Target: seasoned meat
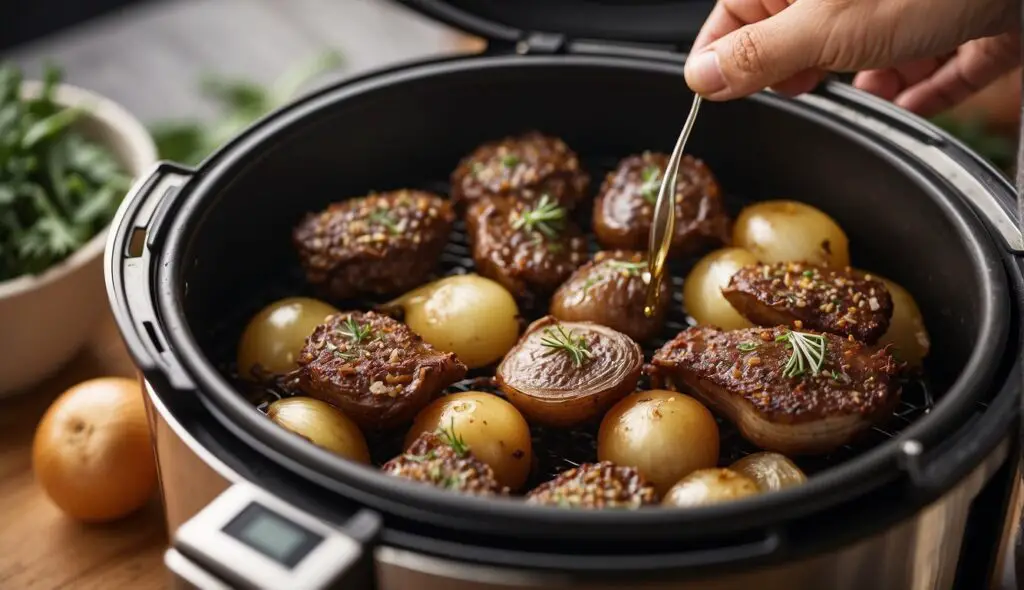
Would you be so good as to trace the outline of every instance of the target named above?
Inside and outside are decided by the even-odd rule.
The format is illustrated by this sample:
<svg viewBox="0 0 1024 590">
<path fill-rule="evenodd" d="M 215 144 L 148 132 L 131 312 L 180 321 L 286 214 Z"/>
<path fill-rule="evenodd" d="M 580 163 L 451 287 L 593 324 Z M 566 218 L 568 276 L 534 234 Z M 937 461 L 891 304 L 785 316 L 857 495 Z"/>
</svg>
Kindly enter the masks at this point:
<svg viewBox="0 0 1024 590">
<path fill-rule="evenodd" d="M 387 316 L 371 312 L 349 312 L 332 315 L 308 338 L 299 358 L 298 387 L 306 394 L 338 407 L 365 431 L 375 431 L 393 428 L 408 422 L 424 407 L 447 387 L 463 378 L 468 369 L 453 353 L 442 353 L 425 342 L 405 325 Z"/>
<path fill-rule="evenodd" d="M 828 453 L 849 442 L 858 434 L 890 415 L 900 396 L 897 364 L 887 349 L 874 348 L 852 339 L 826 333 L 794 332 L 782 327 L 724 331 L 709 327 L 694 327 L 684 331 L 657 352 L 647 370 L 656 386 L 686 389 L 735 423 L 745 438 L 763 449 L 789 455 Z"/>
<path fill-rule="evenodd" d="M 656 335 L 663 324 L 671 299 L 670 288 L 671 280 L 668 276 L 661 282 L 660 293 L 654 316 L 648 318 L 644 313 L 648 282 L 646 254 L 638 251 L 604 251 L 598 253 L 592 261 L 579 268 L 555 293 L 551 301 L 550 314 L 563 321 L 589 321 L 610 327 L 641 343 Z"/>
<path fill-rule="evenodd" d="M 537 203 L 528 203 L 507 199 L 491 199 L 474 203 L 467 212 L 467 223 L 476 269 L 483 275 L 500 283 L 517 298 L 547 297 L 578 267 L 586 261 L 588 254 L 586 239 L 577 225 L 569 220 L 566 209 L 544 196 Z"/>
<path fill-rule="evenodd" d="M 635 389 L 642 372 L 643 354 L 639 346 L 625 335 L 605 326 L 586 322 L 561 322 L 550 315 L 532 323 L 516 345 L 503 359 L 496 372 L 498 383 L 510 402 L 532 422 L 554 427 L 567 428 L 578 426 L 596 418 L 617 402 Z"/>
<path fill-rule="evenodd" d="M 541 484 L 527 495 L 526 503 L 550 505 L 568 508 L 594 509 L 613 508 L 634 509 L 649 505 L 657 504 L 659 500 L 653 486 L 647 483 L 636 469 L 629 467 L 617 466 L 610 462 L 586 463 L 563 472 L 554 479 Z"/>
<path fill-rule="evenodd" d="M 585 198 L 590 178 L 581 167 L 577 155 L 560 139 L 532 131 L 518 136 L 508 137 L 482 145 L 462 160 L 451 176 L 451 197 L 458 203 L 468 203 L 496 196 L 510 196 L 519 200 L 534 201 L 545 195 L 570 209 Z"/>
<path fill-rule="evenodd" d="M 606 176 L 594 205 L 594 229 L 600 243 L 607 249 L 647 250 L 654 208 L 668 161 L 667 154 L 645 152 L 623 159 L 617 168 Z M 719 184 L 704 162 L 685 154 L 678 169 L 674 232 L 670 255 L 674 257 L 689 255 L 709 246 L 728 243 L 730 238 L 730 220 L 725 209 Z"/>
<path fill-rule="evenodd" d="M 308 281 L 324 296 L 335 300 L 352 298 L 363 294 L 388 295 L 401 293 L 425 282 L 436 267 L 441 253 L 448 239 L 455 215 L 450 202 L 434 194 L 412 190 L 401 190 L 347 200 L 333 204 L 323 211 L 306 217 L 294 230 L 293 239 Z"/>
<path fill-rule="evenodd" d="M 420 435 L 404 453 L 384 464 L 381 469 L 385 473 L 460 492 L 479 495 L 508 495 L 508 489 L 499 485 L 496 480 L 492 468 L 475 457 L 463 441 L 450 431 L 443 429 L 437 432 L 426 432 Z"/>
<path fill-rule="evenodd" d="M 893 302 L 885 284 L 869 275 L 849 268 L 836 269 L 800 262 L 750 265 L 741 269 L 733 275 L 727 287 L 722 290 L 725 297 L 738 311 L 752 322 L 762 326 L 786 325 L 843 335 L 850 335 L 864 343 L 873 344 L 887 331 L 893 311 Z"/>
</svg>

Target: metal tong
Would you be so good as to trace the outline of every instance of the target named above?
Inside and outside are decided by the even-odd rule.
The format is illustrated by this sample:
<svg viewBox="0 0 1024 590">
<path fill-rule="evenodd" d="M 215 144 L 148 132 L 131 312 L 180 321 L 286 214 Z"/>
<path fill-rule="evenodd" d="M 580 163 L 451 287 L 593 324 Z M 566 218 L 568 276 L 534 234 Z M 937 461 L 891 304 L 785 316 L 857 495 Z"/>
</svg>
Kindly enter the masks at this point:
<svg viewBox="0 0 1024 590">
<path fill-rule="evenodd" d="M 679 164 L 682 158 L 685 146 L 693 128 L 702 100 L 700 95 L 695 94 L 691 108 L 668 163 L 656 201 L 649 240 L 647 293 L 644 313 L 649 317 L 653 316 L 656 308 L 660 284 L 663 279 L 666 262 L 671 247 L 675 223 L 675 197 Z"/>
</svg>

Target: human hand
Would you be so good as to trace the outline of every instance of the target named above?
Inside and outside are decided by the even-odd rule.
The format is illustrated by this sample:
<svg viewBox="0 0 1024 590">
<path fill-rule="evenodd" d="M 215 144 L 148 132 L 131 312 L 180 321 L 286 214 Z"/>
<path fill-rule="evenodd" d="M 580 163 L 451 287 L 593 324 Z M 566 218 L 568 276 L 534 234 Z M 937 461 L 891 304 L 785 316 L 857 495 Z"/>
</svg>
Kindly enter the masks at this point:
<svg viewBox="0 0 1024 590">
<path fill-rule="evenodd" d="M 923 115 L 931 115 L 957 103 L 1020 63 L 1020 40 L 1017 10 L 1019 1 L 1011 0 L 719 0 L 696 40 L 685 70 L 687 83 L 696 92 L 711 100 L 726 100 L 745 96 L 768 87 L 792 96 L 810 90 L 821 81 L 827 71 L 861 71 L 854 84 Z"/>
</svg>

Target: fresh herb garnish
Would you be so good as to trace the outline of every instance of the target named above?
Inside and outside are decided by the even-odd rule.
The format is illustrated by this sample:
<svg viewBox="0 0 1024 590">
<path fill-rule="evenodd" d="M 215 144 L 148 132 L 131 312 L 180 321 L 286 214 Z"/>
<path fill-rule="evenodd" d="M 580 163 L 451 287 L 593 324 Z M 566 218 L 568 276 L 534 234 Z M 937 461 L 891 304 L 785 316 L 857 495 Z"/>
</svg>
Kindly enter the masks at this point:
<svg viewBox="0 0 1024 590">
<path fill-rule="evenodd" d="M 37 274 L 61 262 L 91 239 L 110 222 L 123 197 L 130 187 L 131 179 L 107 148 L 87 139 L 73 126 L 89 109 L 67 108 L 54 102 L 53 97 L 63 73 L 55 66 L 47 66 L 39 93 L 30 97 L 23 95 L 21 70 L 13 64 L 0 64 L 0 282 L 27 274 Z"/>
<path fill-rule="evenodd" d="M 160 158 L 192 165 L 197 164 L 260 117 L 293 99 L 317 77 L 338 67 L 343 61 L 337 52 L 330 51 L 317 56 L 311 61 L 303 63 L 288 71 L 268 88 L 249 80 L 231 79 L 209 74 L 204 75 L 199 82 L 199 92 L 207 99 L 213 102 L 219 111 L 213 123 L 197 121 L 169 121 L 156 124 L 151 131 L 157 144 Z"/>
<path fill-rule="evenodd" d="M 550 327 L 544 330 L 545 335 L 541 340 L 542 345 L 546 347 L 551 348 L 553 352 L 561 350 L 569 353 L 572 358 L 575 365 L 579 368 L 588 359 L 592 356 L 587 343 L 583 336 L 574 336 L 572 329 L 567 333 L 561 325 L 558 325 L 554 331 Z"/>
<path fill-rule="evenodd" d="M 438 433 L 443 442 L 451 447 L 455 453 L 459 458 L 466 456 L 471 448 L 465 442 L 462 437 L 456 433 L 454 425 L 454 417 L 452 417 L 449 428 L 439 428 Z"/>
<path fill-rule="evenodd" d="M 355 344 L 359 344 L 370 338 L 372 333 L 372 329 L 370 325 L 361 325 L 350 316 L 345 321 L 345 329 L 341 330 L 342 335 L 349 338 Z"/>
<path fill-rule="evenodd" d="M 589 277 L 584 283 L 582 287 L 582 293 L 584 297 L 585 297 L 589 288 L 593 286 L 598 283 L 600 279 L 596 277 Z"/>
<path fill-rule="evenodd" d="M 534 207 L 523 210 L 511 225 L 513 229 L 518 230 L 525 229 L 530 232 L 539 232 L 552 239 L 557 237 L 563 226 L 566 215 L 566 209 L 560 206 L 545 194 L 539 200 Z"/>
<path fill-rule="evenodd" d="M 776 341 L 785 342 L 793 351 L 782 374 L 787 377 L 793 377 L 803 375 L 809 368 L 814 376 L 820 372 L 824 363 L 826 344 L 826 339 L 824 335 L 819 335 L 793 331 L 777 336 Z"/>
<path fill-rule="evenodd" d="M 400 230 L 393 214 L 388 210 L 384 208 L 379 208 L 370 215 L 369 219 L 384 226 L 393 234 L 399 234 Z"/>
<path fill-rule="evenodd" d="M 637 276 L 641 272 L 648 268 L 648 264 L 645 262 L 631 262 L 625 261 L 613 260 L 609 262 L 609 266 L 616 269 L 624 271 L 633 276 Z"/>
<path fill-rule="evenodd" d="M 808 278 L 812 278 L 814 275 L 814 271 L 812 270 L 806 270 L 802 273 L 804 277 Z"/>
<path fill-rule="evenodd" d="M 506 154 L 501 160 L 503 166 L 507 168 L 512 168 L 516 166 L 520 163 L 520 159 L 517 155 L 513 154 Z"/>
<path fill-rule="evenodd" d="M 749 352 L 754 350 L 759 347 L 759 343 L 753 342 L 748 341 L 746 342 L 742 342 L 736 346 L 742 352 Z"/>
<path fill-rule="evenodd" d="M 652 205 L 656 204 L 662 181 L 660 168 L 652 165 L 644 169 L 641 174 L 642 182 L 640 189 L 641 196 Z"/>
</svg>

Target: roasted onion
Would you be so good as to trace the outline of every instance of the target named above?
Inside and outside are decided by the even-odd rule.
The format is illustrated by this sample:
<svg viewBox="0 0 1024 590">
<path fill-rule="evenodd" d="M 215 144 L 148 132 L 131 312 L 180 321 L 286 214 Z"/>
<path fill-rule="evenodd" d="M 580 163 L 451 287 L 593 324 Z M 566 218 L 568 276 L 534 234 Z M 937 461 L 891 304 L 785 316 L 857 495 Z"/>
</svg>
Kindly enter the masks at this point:
<svg viewBox="0 0 1024 590">
<path fill-rule="evenodd" d="M 877 343 L 882 346 L 891 344 L 893 355 L 910 366 L 920 366 L 924 358 L 928 355 L 930 348 L 930 339 L 920 310 L 913 296 L 902 286 L 886 278 L 874 275 L 885 283 L 893 302 L 893 314 L 887 331 Z"/>
<path fill-rule="evenodd" d="M 748 477 L 730 469 L 722 468 L 714 468 L 695 471 L 674 485 L 664 497 L 663 504 L 678 507 L 697 507 L 740 499 L 761 493 L 757 483 Z"/>
<path fill-rule="evenodd" d="M 758 262 L 756 256 L 745 250 L 738 248 L 723 248 L 708 254 L 695 265 L 686 278 L 684 284 L 684 305 L 688 314 L 701 325 L 715 326 L 725 329 L 737 329 L 753 327 L 751 323 L 738 312 L 723 296 L 722 289 L 727 286 L 732 275 L 741 268 Z"/>
<path fill-rule="evenodd" d="M 758 486 L 761 491 L 775 491 L 800 485 L 806 482 L 806 475 L 787 457 L 778 453 L 768 452 L 759 452 L 747 456 L 730 465 L 730 469 L 753 480 Z"/>
<path fill-rule="evenodd" d="M 306 397 L 294 397 L 277 400 L 268 406 L 267 415 L 276 424 L 308 440 L 314 444 L 358 463 L 369 464 L 370 459 L 366 441 L 358 426 L 341 411 L 322 401 Z"/>
<path fill-rule="evenodd" d="M 636 388 L 640 375 L 643 359 L 641 348 L 626 336 L 608 327 L 586 322 L 560 322 L 551 315 L 532 323 L 517 344 L 506 356 L 496 371 L 499 384 L 511 403 L 531 421 L 548 426 L 567 428 L 576 426 L 595 418 Z"/>
<path fill-rule="evenodd" d="M 335 308 L 319 300 L 300 297 L 292 297 L 277 301 L 265 307 L 251 319 L 240 338 L 237 354 L 237 369 L 240 377 L 251 380 L 255 378 L 254 369 L 274 375 L 284 374 L 297 368 L 297 360 L 306 340 L 326 317 L 339 312 Z"/>
<path fill-rule="evenodd" d="M 416 289 L 387 304 L 385 308 L 401 308 L 404 313 L 404 322 L 428 343 L 438 350 L 454 353 L 469 369 L 488 365 L 499 359 L 514 346 L 519 333 L 518 308 L 512 295 L 497 282 L 474 274 L 467 274 L 443 278 Z"/>
<path fill-rule="evenodd" d="M 437 399 L 419 413 L 405 439 L 406 447 L 412 445 L 423 432 L 443 430 L 463 441 L 476 458 L 489 465 L 493 469 L 497 482 L 513 490 L 520 489 L 528 477 L 532 462 L 531 433 L 525 420 L 515 407 L 496 395 L 483 392 L 472 391 L 453 394 Z"/>
<path fill-rule="evenodd" d="M 757 203 L 744 208 L 739 215 L 733 228 L 733 245 L 748 250 L 764 263 L 788 262 L 808 262 L 840 268 L 850 265 L 848 238 L 836 221 L 820 210 L 804 203 L 786 200 L 777 200 Z"/>
<path fill-rule="evenodd" d="M 635 467 L 661 496 L 681 478 L 698 469 L 715 467 L 719 457 L 719 429 L 710 411 L 692 397 L 667 390 L 638 391 L 623 399 L 610 409 L 602 421 L 598 436 L 598 459 L 619 465 Z"/>
</svg>

